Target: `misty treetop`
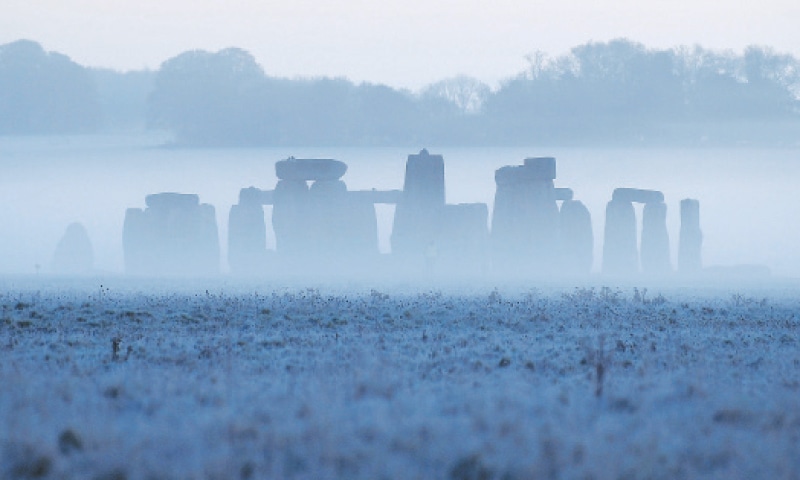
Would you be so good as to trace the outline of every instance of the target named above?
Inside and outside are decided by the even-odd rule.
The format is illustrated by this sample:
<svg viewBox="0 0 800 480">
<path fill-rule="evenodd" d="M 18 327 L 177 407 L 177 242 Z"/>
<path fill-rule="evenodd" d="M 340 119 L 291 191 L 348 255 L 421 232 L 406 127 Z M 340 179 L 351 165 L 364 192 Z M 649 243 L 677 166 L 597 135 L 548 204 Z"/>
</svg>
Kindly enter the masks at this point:
<svg viewBox="0 0 800 480">
<path fill-rule="evenodd" d="M 44 52 L 40 44 L 27 40 L 21 40 L 0 46 L 0 134 L 55 133 L 71 133 L 92 131 L 98 127 L 99 113 L 97 93 L 87 70 L 60 53 Z"/>
<path fill-rule="evenodd" d="M 496 140 L 515 142 L 526 136 L 567 141 L 582 135 L 598 139 L 620 137 L 630 139 L 660 137 L 666 141 L 695 139 L 720 127 L 767 122 L 797 122 L 800 117 L 800 64 L 793 56 L 777 54 L 766 48 L 750 47 L 740 56 L 727 52 L 713 52 L 700 47 L 653 50 L 627 40 L 617 40 L 606 43 L 591 43 L 573 48 L 568 54 L 552 59 L 539 52 L 528 56 L 529 68 L 503 85 L 497 92 L 487 98 L 483 114 L 493 120 L 498 129 L 491 133 Z M 748 131 L 757 136 L 765 133 Z M 741 129 L 730 134 L 742 134 Z"/>
<path fill-rule="evenodd" d="M 741 54 L 708 50 L 698 46 L 654 50 L 626 39 L 605 42 L 580 45 L 563 55 L 551 58 L 537 51 L 527 57 L 528 67 L 493 90 L 474 78 L 459 76 L 438 81 L 416 92 L 368 83 L 356 84 L 344 78 L 279 78 L 268 74 L 247 51 L 234 47 L 215 52 L 196 50 L 185 52 L 165 61 L 156 72 L 119 72 L 81 67 L 61 54 L 45 52 L 36 42 L 20 41 L 0 46 L 0 134 L 49 133 L 155 128 L 173 132 L 176 144 L 198 146 L 276 145 L 493 145 L 557 143 L 638 143 L 763 142 L 794 145 L 800 137 L 800 61 L 765 47 L 749 47 Z"/>
</svg>

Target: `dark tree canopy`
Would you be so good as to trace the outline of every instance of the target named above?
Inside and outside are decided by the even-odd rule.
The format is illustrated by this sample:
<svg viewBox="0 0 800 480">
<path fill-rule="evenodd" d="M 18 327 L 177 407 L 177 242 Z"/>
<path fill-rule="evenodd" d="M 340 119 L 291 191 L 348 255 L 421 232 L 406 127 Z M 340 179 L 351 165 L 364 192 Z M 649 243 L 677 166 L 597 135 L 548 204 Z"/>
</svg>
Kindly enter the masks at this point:
<svg viewBox="0 0 800 480">
<path fill-rule="evenodd" d="M 249 139 L 258 134 L 261 97 L 264 87 L 265 77 L 261 68 L 249 53 L 240 49 L 230 48 L 214 53 L 198 50 L 186 52 L 164 62 L 158 72 L 150 99 L 150 122 L 152 126 L 172 129 L 183 142 L 200 145 L 233 144 L 250 143 Z"/>
<path fill-rule="evenodd" d="M 621 39 L 603 43 L 590 43 L 573 48 L 569 54 L 553 59 L 537 53 L 529 57 L 530 67 L 527 71 L 507 81 L 487 99 L 484 111 L 489 136 L 503 143 L 518 143 L 526 140 L 568 142 L 635 141 L 639 139 L 655 139 L 659 141 L 684 141 L 705 137 L 705 131 L 722 129 L 731 124 L 744 124 L 725 141 L 740 141 L 734 136 L 759 137 L 765 133 L 749 127 L 767 122 L 799 122 L 800 64 L 794 57 L 776 54 L 767 48 L 749 47 L 742 56 L 705 50 L 699 47 L 653 50 L 628 40 Z"/>
<path fill-rule="evenodd" d="M 99 125 L 99 115 L 95 87 L 86 69 L 72 61 L 65 55 L 45 51 L 38 43 L 27 40 L 21 40 L 0 46 L 0 134 L 28 134 L 71 133 L 91 131 Z"/>
<path fill-rule="evenodd" d="M 216 52 L 197 50 L 184 52 L 164 62 L 157 71 L 120 72 L 81 67 L 62 54 L 45 52 L 39 44 L 24 40 L 0 46 L 0 134 L 84 132 L 154 128 L 172 132 L 176 144 L 192 146 L 307 145 L 319 146 L 428 145 L 621 144 L 692 144 L 709 141 L 719 144 L 762 142 L 794 145 L 800 137 L 800 63 L 795 57 L 763 47 L 749 47 L 742 53 L 708 50 L 698 46 L 656 50 L 626 39 L 581 44 L 564 55 L 552 58 L 538 51 L 528 56 L 529 68 L 493 89 L 472 77 L 458 76 L 435 82 L 416 93 L 377 84 L 356 84 L 345 78 L 280 78 L 269 76 L 248 51 L 233 47 Z"/>
</svg>

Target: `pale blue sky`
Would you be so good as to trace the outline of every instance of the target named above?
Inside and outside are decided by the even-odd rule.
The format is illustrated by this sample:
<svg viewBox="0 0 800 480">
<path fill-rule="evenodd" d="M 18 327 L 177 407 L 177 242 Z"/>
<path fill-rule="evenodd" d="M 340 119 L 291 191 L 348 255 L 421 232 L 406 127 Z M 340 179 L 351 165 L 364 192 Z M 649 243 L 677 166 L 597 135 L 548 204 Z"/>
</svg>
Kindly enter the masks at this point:
<svg viewBox="0 0 800 480">
<path fill-rule="evenodd" d="M 414 89 L 433 81 L 460 74 L 473 76 L 492 84 L 525 68 L 525 55 L 539 49 L 556 56 L 581 43 L 627 37 L 653 47 L 700 44 L 706 47 L 739 51 L 749 44 L 768 45 L 800 57 L 800 3 L 796 0 L 596 0 L 550 1 L 532 0 L 341 0 L 337 1 L 297 0 L 283 2 L 247 0 L 4 0 L 0 1 L 0 44 L 25 37 L 41 42 L 46 49 L 63 52 L 82 64 L 123 69 L 156 68 L 163 60 L 191 48 L 214 50 L 236 45 L 250 51 L 269 74 L 283 76 L 346 76 L 355 81 L 371 81 Z"/>
</svg>

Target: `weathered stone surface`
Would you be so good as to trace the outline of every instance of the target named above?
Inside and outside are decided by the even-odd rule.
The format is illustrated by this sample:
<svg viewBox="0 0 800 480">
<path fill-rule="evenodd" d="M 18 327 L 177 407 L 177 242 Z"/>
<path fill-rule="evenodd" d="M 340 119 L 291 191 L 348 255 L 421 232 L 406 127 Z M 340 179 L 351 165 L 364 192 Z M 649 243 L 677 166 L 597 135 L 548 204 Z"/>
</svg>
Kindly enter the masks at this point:
<svg viewBox="0 0 800 480">
<path fill-rule="evenodd" d="M 554 189 L 554 194 L 555 200 L 560 201 L 569 201 L 573 200 L 574 196 L 574 191 L 570 188 L 558 187 Z"/>
<path fill-rule="evenodd" d="M 512 166 L 505 166 L 500 168 L 495 171 L 495 182 L 498 187 L 508 185 L 525 183 L 535 178 L 535 177 L 528 175 L 528 171 L 523 165 L 514 165 Z"/>
<path fill-rule="evenodd" d="M 641 241 L 641 265 L 643 273 L 651 275 L 662 275 L 670 273 L 672 269 L 670 258 L 669 237 L 666 224 L 667 206 L 663 203 L 646 203 L 643 210 Z"/>
<path fill-rule="evenodd" d="M 348 260 L 353 262 L 368 261 L 379 254 L 378 241 L 378 223 L 374 203 L 352 195 L 348 194 L 347 205 L 348 216 L 343 220 L 341 227 L 347 233 L 343 251 Z"/>
<path fill-rule="evenodd" d="M 590 273 L 593 261 L 593 250 L 594 240 L 590 212 L 582 202 L 574 200 L 564 200 L 560 210 L 560 234 L 559 239 L 560 253 L 560 271 L 569 275 L 586 275 Z"/>
<path fill-rule="evenodd" d="M 347 186 L 342 180 L 319 180 L 312 183 L 309 190 L 311 197 L 321 199 L 327 198 L 338 199 L 343 198 L 347 191 Z"/>
<path fill-rule="evenodd" d="M 635 211 L 631 201 L 613 200 L 607 204 L 606 212 L 603 253 L 602 273 L 612 275 L 632 275 L 638 273 L 639 258 L 637 244 L 637 229 Z"/>
<path fill-rule="evenodd" d="M 51 267 L 54 272 L 60 274 L 84 274 L 92 271 L 94 258 L 92 245 L 85 227 L 81 224 L 76 222 L 69 225 L 56 247 L 53 257 Z"/>
<path fill-rule="evenodd" d="M 297 272 L 308 270 L 317 272 L 342 273 L 378 254 L 377 219 L 371 197 L 349 192 L 344 181 L 333 179 L 315 180 L 309 187 L 304 180 L 280 180 L 276 186 L 273 196 L 274 205 L 272 215 L 272 221 L 276 239 L 276 249 L 287 267 Z"/>
<path fill-rule="evenodd" d="M 404 183 L 404 202 L 416 204 L 417 206 L 426 205 L 441 206 L 445 204 L 445 189 L 444 160 L 442 155 L 432 155 L 424 148 L 419 154 L 408 156 Z"/>
<path fill-rule="evenodd" d="M 228 262 L 232 272 L 238 274 L 254 274 L 261 273 L 266 266 L 267 251 L 266 246 L 266 222 L 263 208 L 258 202 L 234 204 L 230 211 L 228 225 Z"/>
<path fill-rule="evenodd" d="M 147 196 L 146 201 L 148 207 L 143 211 L 139 209 L 127 209 L 123 232 L 123 238 L 126 272 L 144 275 L 211 275 L 219 272 L 219 242 L 214 207 L 206 204 L 200 204 L 197 195 L 189 194 L 166 193 Z"/>
<path fill-rule="evenodd" d="M 491 234 L 492 252 L 492 264 L 495 269 L 506 274 L 521 275 L 540 275 L 552 270 L 555 266 L 558 232 L 558 211 L 553 180 L 535 170 L 540 164 L 529 159 L 529 165 L 502 167 L 495 172 L 496 190 Z M 539 162 L 545 167 L 549 166 L 551 158 Z"/>
<path fill-rule="evenodd" d="M 535 178 L 545 180 L 554 180 L 556 177 L 556 159 L 553 157 L 529 157 L 524 160 L 523 164 L 529 175 Z"/>
<path fill-rule="evenodd" d="M 681 214 L 681 222 L 679 238 L 678 265 L 679 272 L 684 273 L 698 273 L 702 268 L 702 232 L 700 226 L 700 222 L 699 201 L 694 199 L 685 199 L 680 202 Z"/>
<path fill-rule="evenodd" d="M 348 242 L 350 234 L 346 227 L 352 214 L 346 185 L 339 180 L 314 181 L 309 191 L 307 217 L 303 219 L 309 250 L 305 255 L 315 257 L 315 261 L 319 262 L 329 260 L 334 256 L 341 256 L 349 250 Z"/>
<path fill-rule="evenodd" d="M 249 204 L 262 206 L 263 205 L 272 205 L 274 202 L 274 191 L 270 190 L 262 190 L 252 186 L 250 187 L 241 189 L 239 195 L 239 204 L 242 205 Z"/>
<path fill-rule="evenodd" d="M 282 180 L 306 181 L 329 180 L 338 180 L 347 172 L 347 165 L 343 162 L 332 159 L 298 159 L 291 157 L 288 159 L 276 162 L 275 167 L 277 177 Z"/>
<path fill-rule="evenodd" d="M 551 181 L 556 178 L 555 159 L 551 157 L 541 157 L 537 158 L 527 158 L 524 165 L 503 166 L 495 171 L 495 181 L 497 185 L 505 184 L 526 183 L 538 181 Z"/>
<path fill-rule="evenodd" d="M 650 203 L 664 203 L 664 196 L 662 192 L 654 190 L 639 189 L 633 188 L 616 188 L 612 195 L 612 200 L 617 200 L 623 202 Z"/>
<path fill-rule="evenodd" d="M 279 180 L 276 185 L 273 196 L 274 203 L 272 217 L 272 224 L 276 240 L 276 251 L 281 254 L 290 255 L 300 254 L 308 250 L 308 240 L 307 230 L 309 191 L 308 186 L 304 180 Z"/>
<path fill-rule="evenodd" d="M 396 208 L 391 238 L 392 252 L 401 255 L 418 257 L 424 255 L 425 250 L 437 238 L 440 220 L 445 203 L 444 162 L 442 155 L 431 155 L 424 149 L 418 154 L 408 156 L 402 197 Z"/>
</svg>

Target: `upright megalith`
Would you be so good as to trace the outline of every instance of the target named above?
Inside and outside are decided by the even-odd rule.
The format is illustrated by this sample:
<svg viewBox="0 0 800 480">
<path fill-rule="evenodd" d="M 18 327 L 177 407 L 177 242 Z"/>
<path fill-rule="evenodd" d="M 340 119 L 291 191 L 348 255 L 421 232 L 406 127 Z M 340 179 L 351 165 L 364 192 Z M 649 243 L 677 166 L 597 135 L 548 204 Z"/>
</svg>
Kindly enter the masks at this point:
<svg viewBox="0 0 800 480">
<path fill-rule="evenodd" d="M 699 201 L 694 199 L 685 199 L 680 202 L 681 220 L 679 239 L 678 266 L 679 273 L 698 273 L 702 268 L 702 232 L 700 226 L 700 222 Z"/>
<path fill-rule="evenodd" d="M 569 200 L 564 200 L 560 208 L 559 221 L 560 270 L 567 275 L 586 275 L 590 273 L 593 261 L 593 252 L 594 240 L 590 213 L 583 203 L 576 200 L 571 200 L 571 195 Z"/>
<path fill-rule="evenodd" d="M 238 273 L 244 273 L 251 274 L 260 272 L 265 267 L 267 259 L 266 238 L 266 224 L 263 206 L 267 196 L 264 192 L 254 187 L 248 187 L 240 191 L 238 204 L 232 206 L 229 214 L 228 229 L 228 260 L 231 271 Z"/>
<path fill-rule="evenodd" d="M 67 275 L 91 273 L 93 267 L 94 257 L 92 245 L 85 227 L 80 223 L 75 222 L 69 225 L 57 245 L 52 259 L 51 268 L 54 273 Z"/>
<path fill-rule="evenodd" d="M 306 224 L 306 234 L 309 251 L 305 254 L 309 257 L 314 257 L 315 262 L 323 261 L 343 252 L 346 247 L 347 238 L 350 233 L 344 228 L 348 214 L 348 202 L 347 187 L 344 181 L 329 179 L 315 181 L 310 185 L 308 197 Z"/>
<path fill-rule="evenodd" d="M 417 154 L 409 155 L 407 159 L 403 191 L 396 207 L 391 238 L 392 253 L 402 256 L 421 257 L 436 242 L 445 203 L 444 160 L 442 155 L 432 155 L 424 148 Z"/>
<path fill-rule="evenodd" d="M 636 216 L 633 202 L 644 204 L 641 244 L 641 265 L 644 272 L 650 274 L 662 274 L 670 271 L 669 240 L 666 225 L 666 206 L 663 193 L 659 191 L 630 188 L 619 188 L 614 190 L 611 202 L 607 205 L 603 255 L 603 272 L 612 275 L 631 275 L 638 272 L 640 259 L 637 243 L 637 229 Z"/>
<path fill-rule="evenodd" d="M 504 166 L 495 172 L 496 191 L 491 234 L 493 267 L 505 273 L 528 274 L 544 274 L 553 269 L 558 235 L 559 216 L 554 181 L 556 174 L 555 158 L 550 157 L 525 158 L 523 166 Z"/>
<path fill-rule="evenodd" d="M 267 273 L 269 268 L 277 267 L 280 271 L 294 275 L 307 273 L 316 274 L 322 273 L 349 274 L 356 268 L 363 270 L 371 267 L 379 254 L 377 218 L 374 205 L 378 203 L 397 203 L 400 191 L 349 191 L 341 177 L 347 172 L 347 165 L 339 160 L 329 159 L 302 159 L 291 157 L 275 163 L 275 173 L 279 180 L 273 190 L 263 190 L 253 187 L 240 190 L 239 203 L 231 208 L 229 227 L 229 262 L 234 273 Z M 275 252 L 266 250 L 267 228 L 264 205 L 271 205 L 271 222 L 276 244 Z"/>
<path fill-rule="evenodd" d="M 127 210 L 123 231 L 123 242 L 126 273 L 148 275 L 211 275 L 219 272 L 219 241 L 214 207 L 207 204 L 199 204 L 199 196 L 192 194 L 169 193 L 150 194 L 145 198 L 146 209 L 131 208 Z"/>
<path fill-rule="evenodd" d="M 612 275 L 631 275 L 637 273 L 639 268 L 637 241 L 637 228 L 635 210 L 631 201 L 614 199 L 607 204 L 606 211 L 603 252 L 602 273 Z"/>
<path fill-rule="evenodd" d="M 373 204 L 362 197 L 350 193 L 342 180 L 317 180 L 310 185 L 308 200 L 307 234 L 310 248 L 309 257 L 313 257 L 313 262 L 319 267 L 353 266 L 354 262 L 358 262 L 378 253 L 377 219 Z"/>
<path fill-rule="evenodd" d="M 377 222 L 373 203 L 368 196 L 350 193 L 341 178 L 347 171 L 346 163 L 331 159 L 297 159 L 293 157 L 276 163 L 276 175 L 280 179 L 272 196 L 273 206 L 272 220 L 276 238 L 277 252 L 290 261 L 317 270 L 352 267 L 358 261 L 378 254 Z"/>
<path fill-rule="evenodd" d="M 309 189 L 306 181 L 294 179 L 281 179 L 276 184 L 273 196 L 272 224 L 276 240 L 276 251 L 280 254 L 286 256 L 297 256 L 307 252 L 309 239 L 307 233 Z"/>
<path fill-rule="evenodd" d="M 646 203 L 643 209 L 641 240 L 641 265 L 643 273 L 651 275 L 661 275 L 670 273 L 672 269 L 670 258 L 668 229 L 666 225 L 667 205 L 661 201 L 656 203 Z"/>
<path fill-rule="evenodd" d="M 340 179 L 347 171 L 346 163 L 332 159 L 299 159 L 291 157 L 275 163 L 276 175 L 279 179 L 273 194 L 273 204 L 272 223 L 276 239 L 276 251 L 284 257 L 295 261 L 312 258 L 323 244 L 329 246 L 338 242 L 338 238 L 332 238 L 332 225 L 336 222 L 336 218 L 329 218 L 330 212 L 340 212 L 344 202 L 343 198 L 347 190 L 345 184 Z M 312 182 L 313 193 L 309 188 L 308 181 Z"/>
</svg>

